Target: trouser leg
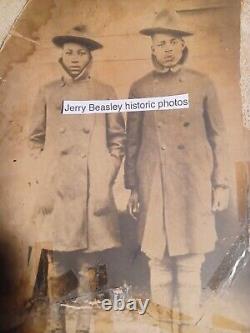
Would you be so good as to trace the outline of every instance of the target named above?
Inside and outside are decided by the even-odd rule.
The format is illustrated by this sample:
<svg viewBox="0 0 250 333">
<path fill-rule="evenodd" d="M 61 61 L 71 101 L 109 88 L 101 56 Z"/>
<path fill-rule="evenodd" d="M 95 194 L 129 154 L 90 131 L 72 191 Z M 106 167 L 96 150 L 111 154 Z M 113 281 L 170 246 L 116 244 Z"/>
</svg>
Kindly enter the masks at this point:
<svg viewBox="0 0 250 333">
<path fill-rule="evenodd" d="M 78 311 L 77 320 L 76 333 L 88 333 L 90 329 L 90 325 L 92 313 L 92 308 L 89 302 L 93 300 L 95 296 L 95 293 L 97 285 L 97 280 L 95 263 L 92 255 L 87 255 L 81 254 L 78 260 L 78 279 L 79 283 L 78 288 L 78 301 L 79 307 Z"/>
<path fill-rule="evenodd" d="M 180 256 L 175 258 L 177 273 L 177 290 L 178 300 L 180 311 L 183 315 L 183 317 L 187 316 L 193 318 L 197 317 L 200 307 L 201 285 L 201 268 L 205 258 L 204 255 L 195 254 L 191 255 Z"/>
<path fill-rule="evenodd" d="M 65 308 L 61 306 L 60 301 L 64 293 L 65 288 L 63 278 L 63 274 L 65 274 L 65 269 L 61 261 L 61 256 L 49 250 L 48 255 L 48 295 L 50 303 L 49 309 L 48 324 L 48 333 L 65 333 Z"/>
<path fill-rule="evenodd" d="M 172 309 L 174 301 L 174 287 L 173 280 L 174 282 L 173 273 L 173 267 L 172 263 L 170 259 L 164 261 L 157 259 L 151 259 L 149 263 L 150 271 L 151 295 L 151 299 L 153 302 L 168 308 L 168 309 Z"/>
<path fill-rule="evenodd" d="M 92 313 L 92 307 L 86 302 L 79 303 L 79 309 L 76 311 L 78 311 L 77 316 L 76 333 L 88 333 L 90 332 L 90 328 Z"/>
<path fill-rule="evenodd" d="M 173 263 L 170 257 L 166 256 L 164 260 L 155 259 L 151 259 L 149 263 L 150 271 L 151 296 L 151 301 L 156 304 L 160 305 L 160 308 L 158 308 L 158 319 L 172 320 L 172 314 L 174 303 L 174 270 Z"/>
</svg>

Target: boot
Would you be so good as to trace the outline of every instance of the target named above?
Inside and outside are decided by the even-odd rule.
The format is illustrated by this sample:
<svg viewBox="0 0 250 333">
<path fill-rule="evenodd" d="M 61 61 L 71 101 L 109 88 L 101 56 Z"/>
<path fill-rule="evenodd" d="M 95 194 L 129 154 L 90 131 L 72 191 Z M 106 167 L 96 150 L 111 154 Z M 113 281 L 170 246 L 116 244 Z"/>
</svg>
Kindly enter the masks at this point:
<svg viewBox="0 0 250 333">
<path fill-rule="evenodd" d="M 58 303 L 51 303 L 49 309 L 48 320 L 47 333 L 66 333 L 65 311 L 65 308 Z"/>
<path fill-rule="evenodd" d="M 77 318 L 76 333 L 89 333 L 90 331 L 90 325 L 92 313 L 92 308 L 91 306 L 86 304 L 86 305 L 81 306 L 78 310 Z"/>
<path fill-rule="evenodd" d="M 92 313 L 92 307 L 89 303 L 95 299 L 97 287 L 97 271 L 95 267 L 91 267 L 87 268 L 83 266 L 81 271 L 79 272 L 79 276 L 78 297 L 77 302 L 79 306 L 78 312 L 77 319 L 76 333 L 89 333 L 90 329 L 90 324 Z"/>
<path fill-rule="evenodd" d="M 47 333 L 66 333 L 65 308 L 65 307 L 61 305 L 62 297 L 64 290 L 64 283 L 63 279 L 59 278 L 54 278 L 50 277 L 48 280 L 48 293 L 50 305 L 49 304 L 48 322 L 47 329 Z"/>
<path fill-rule="evenodd" d="M 90 325 L 92 313 L 92 307 L 89 303 L 91 299 L 89 298 L 91 297 L 89 293 L 85 293 L 87 294 L 82 294 L 78 297 L 77 302 L 78 305 L 77 316 L 76 333 L 89 333 L 90 329 Z"/>
</svg>

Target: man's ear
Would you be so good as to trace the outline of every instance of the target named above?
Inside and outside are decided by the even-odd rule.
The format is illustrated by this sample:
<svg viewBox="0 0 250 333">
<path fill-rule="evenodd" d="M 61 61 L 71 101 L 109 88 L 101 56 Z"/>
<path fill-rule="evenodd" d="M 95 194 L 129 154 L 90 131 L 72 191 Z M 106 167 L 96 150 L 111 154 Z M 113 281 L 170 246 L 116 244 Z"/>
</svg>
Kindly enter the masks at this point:
<svg viewBox="0 0 250 333">
<path fill-rule="evenodd" d="M 151 50 L 153 55 L 155 53 L 155 49 L 153 45 L 151 45 Z"/>
<path fill-rule="evenodd" d="M 186 46 L 186 43 L 184 39 L 182 37 L 181 40 L 182 50 L 184 50 Z"/>
</svg>

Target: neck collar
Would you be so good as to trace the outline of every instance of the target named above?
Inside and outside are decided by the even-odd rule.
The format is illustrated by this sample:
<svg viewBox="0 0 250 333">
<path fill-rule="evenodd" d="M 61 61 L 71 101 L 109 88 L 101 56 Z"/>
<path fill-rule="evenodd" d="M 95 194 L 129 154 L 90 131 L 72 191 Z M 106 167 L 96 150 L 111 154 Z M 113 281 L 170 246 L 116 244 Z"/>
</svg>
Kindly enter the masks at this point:
<svg viewBox="0 0 250 333">
<path fill-rule="evenodd" d="M 175 73 L 179 72 L 182 68 L 183 66 L 182 64 L 178 64 L 173 67 L 164 67 L 159 63 L 154 55 L 151 56 L 153 65 L 156 72 L 159 73 L 163 74 L 166 73 Z"/>
</svg>

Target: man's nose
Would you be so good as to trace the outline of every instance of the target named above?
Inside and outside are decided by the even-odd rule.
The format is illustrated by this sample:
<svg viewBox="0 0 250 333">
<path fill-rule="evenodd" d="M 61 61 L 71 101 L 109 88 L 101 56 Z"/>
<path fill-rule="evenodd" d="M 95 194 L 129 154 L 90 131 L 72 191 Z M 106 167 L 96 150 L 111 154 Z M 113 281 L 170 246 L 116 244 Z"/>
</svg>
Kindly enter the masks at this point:
<svg viewBox="0 0 250 333">
<path fill-rule="evenodd" d="M 173 50 L 172 47 L 168 46 L 164 48 L 166 49 L 164 50 L 166 53 L 170 53 L 174 51 Z"/>
</svg>

